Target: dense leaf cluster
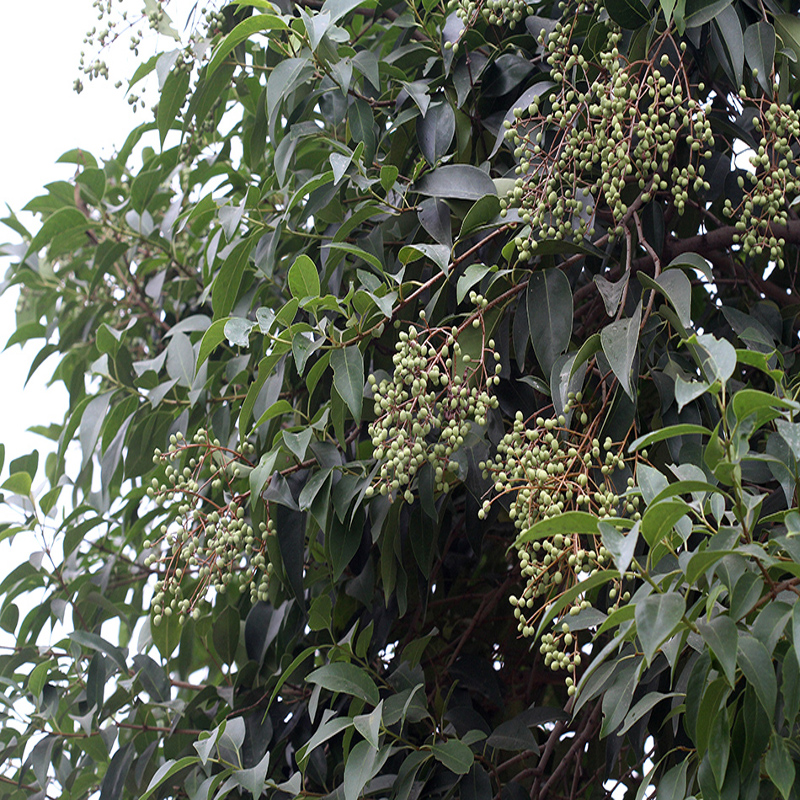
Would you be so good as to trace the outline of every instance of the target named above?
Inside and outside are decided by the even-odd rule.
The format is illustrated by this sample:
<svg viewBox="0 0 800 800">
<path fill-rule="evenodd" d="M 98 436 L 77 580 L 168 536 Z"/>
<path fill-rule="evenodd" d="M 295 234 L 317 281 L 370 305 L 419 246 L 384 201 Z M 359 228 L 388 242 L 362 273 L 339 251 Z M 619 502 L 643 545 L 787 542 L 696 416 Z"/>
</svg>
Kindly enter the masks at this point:
<svg viewBox="0 0 800 800">
<path fill-rule="evenodd" d="M 70 399 L 64 424 L 43 430 L 56 449 L 40 466 L 37 452 L 10 461 L 1 537 L 24 537 L 39 548 L 0 583 L 0 625 L 17 643 L 0 654 L 0 783 L 9 798 L 449 798 L 644 797 L 653 785 L 661 798 L 795 797 L 800 689 L 800 565 L 798 344 L 800 19 L 789 0 L 611 0 L 578 4 L 364 0 L 240 0 L 237 7 L 205 9 L 189 43 L 140 63 L 129 89 L 152 73 L 160 88 L 158 108 L 106 162 L 72 149 L 73 180 L 53 182 L 26 206 L 43 221 L 33 234 L 12 214 L 4 221 L 18 239 L 6 285 L 22 288 L 13 343 L 41 342 L 31 372 L 52 356 Z M 162 3 L 146 3 L 150 26 L 174 32 Z"/>
</svg>

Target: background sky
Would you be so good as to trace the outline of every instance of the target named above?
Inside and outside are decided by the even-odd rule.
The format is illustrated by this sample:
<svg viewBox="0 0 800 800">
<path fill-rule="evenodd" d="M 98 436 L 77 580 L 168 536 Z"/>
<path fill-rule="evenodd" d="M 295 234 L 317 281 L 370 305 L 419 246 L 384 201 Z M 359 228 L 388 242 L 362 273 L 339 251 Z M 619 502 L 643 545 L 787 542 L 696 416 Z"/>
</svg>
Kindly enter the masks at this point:
<svg viewBox="0 0 800 800">
<path fill-rule="evenodd" d="M 61 154 L 77 146 L 92 153 L 99 160 L 121 145 L 131 129 L 152 116 L 149 107 L 157 99 L 151 88 L 147 108 L 133 112 L 122 89 L 114 89 L 116 79 L 126 82 L 138 63 L 158 51 L 172 48 L 171 40 L 146 34 L 137 58 L 129 49 L 127 36 L 100 56 L 109 64 L 110 81 L 83 78 L 85 89 L 79 96 L 73 90 L 73 83 L 79 75 L 80 50 L 86 48 L 87 62 L 97 52 L 82 43 L 87 31 L 100 24 L 91 0 L 39 0 L 35 3 L 4 3 L 0 40 L 0 102 L 2 109 L 0 144 L 0 217 L 7 216 L 9 207 L 30 230 L 36 230 L 41 222 L 20 209 L 51 181 L 71 179 L 75 165 L 55 163 Z M 55 447 L 46 438 L 27 432 L 28 427 L 62 421 L 67 407 L 67 395 L 61 384 L 46 386 L 56 362 L 46 362 L 23 389 L 30 364 L 44 340 L 2 351 L 14 329 L 18 292 L 12 289 L 0 297 L 0 441 L 5 445 L 6 457 L 0 480 L 7 478 L 9 460 L 38 448 L 43 466 L 44 454 Z M 8 543 L 0 543 L 0 577 L 26 557 L 26 543 L 17 536 L 10 551 Z M 179 31 L 183 30 L 194 0 L 173 0 L 168 7 Z M 140 12 L 142 0 L 116 0 L 114 6 Z M 0 224 L 0 243 L 15 243 L 16 233 Z M 11 260 L 0 255 L 0 279 L 5 275 Z M 42 465 L 33 488 L 41 487 Z M 7 510 L 0 514 L 0 521 L 9 519 Z"/>
</svg>

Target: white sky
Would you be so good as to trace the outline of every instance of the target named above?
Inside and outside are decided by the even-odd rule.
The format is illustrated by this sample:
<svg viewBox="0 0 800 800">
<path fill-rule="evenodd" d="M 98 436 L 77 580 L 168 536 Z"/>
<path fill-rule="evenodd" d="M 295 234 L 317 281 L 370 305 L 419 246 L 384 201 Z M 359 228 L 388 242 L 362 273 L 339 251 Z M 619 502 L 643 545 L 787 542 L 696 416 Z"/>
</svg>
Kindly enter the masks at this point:
<svg viewBox="0 0 800 800">
<path fill-rule="evenodd" d="M 129 130 L 151 116 L 149 108 L 156 100 L 151 94 L 147 108 L 132 112 L 122 89 L 114 89 L 116 79 L 126 81 L 139 61 L 147 59 L 159 46 L 163 51 L 175 46 L 167 39 L 146 38 L 136 59 L 129 49 L 127 37 L 103 56 L 110 68 L 110 80 L 83 81 L 86 89 L 79 95 L 73 91 L 85 31 L 99 24 L 91 0 L 39 0 L 35 3 L 4 3 L 0 36 L 0 106 L 3 112 L 0 127 L 0 216 L 7 216 L 6 205 L 17 212 L 50 181 L 70 179 L 74 173 L 74 165 L 54 163 L 62 153 L 77 147 L 91 152 L 99 159 L 122 145 Z M 54 448 L 47 439 L 27 432 L 28 427 L 62 421 L 67 405 L 67 395 L 61 384 L 47 387 L 55 362 L 46 362 L 23 389 L 31 361 L 45 341 L 39 340 L 23 349 L 17 346 L 1 351 L 15 327 L 16 290 L 0 297 L 0 373 L 4 385 L 0 397 L 0 440 L 7 450 L 1 481 L 7 477 L 9 460 L 38 448 L 41 454 L 37 485 L 42 486 L 44 453 Z M 17 536 L 10 557 L 7 543 L 0 543 L 0 577 L 27 556 L 28 548 Z M 178 30 L 182 31 L 194 0 L 175 0 L 170 4 Z M 115 5 L 135 13 L 141 9 L 141 0 L 115 0 Z M 0 224 L 0 243 L 15 243 L 14 232 Z M 39 221 L 30 214 L 17 214 L 29 229 L 37 230 Z M 5 274 L 11 260 L 0 256 L 0 278 Z M 1 512 L 0 520 L 9 520 L 8 511 Z M 87 61 L 95 52 L 87 48 Z"/>
<path fill-rule="evenodd" d="M 97 13 L 89 0 L 39 0 L 35 3 L 5 3 L 0 31 L 0 100 L 4 114 L 0 132 L 0 216 L 7 216 L 6 206 L 10 206 L 27 226 L 35 230 L 40 223 L 31 215 L 18 212 L 51 181 L 72 178 L 75 165 L 54 163 L 62 153 L 77 147 L 90 151 L 100 160 L 122 144 L 129 130 L 152 116 L 149 107 L 133 113 L 122 90 L 113 88 L 116 79 L 126 81 L 139 61 L 146 60 L 158 47 L 169 50 L 171 42 L 166 38 L 144 40 L 137 59 L 129 50 L 126 38 L 101 56 L 110 63 L 110 80 L 84 81 L 85 89 L 79 96 L 73 90 L 85 31 L 98 24 Z M 22 351 L 18 345 L 0 354 L 0 371 L 5 389 L 0 395 L 0 441 L 6 445 L 6 459 L 48 446 L 46 440 L 25 432 L 30 425 L 62 420 L 67 396 L 60 385 L 48 389 L 45 384 L 55 366 L 44 364 L 23 392 L 23 384 L 32 358 L 44 342 L 38 342 Z M 0 350 L 14 330 L 15 292 L 0 298 Z M 175 25 L 181 32 L 194 0 L 173 0 Z M 135 11 L 141 7 L 139 0 L 116 0 L 116 5 Z M 4 226 L 0 226 L 0 242 L 14 242 L 14 233 Z M 8 269 L 9 259 L 0 256 L 2 275 Z M 155 102 L 155 95 L 150 96 L 148 106 Z M 87 62 L 93 53 L 87 49 Z"/>
</svg>

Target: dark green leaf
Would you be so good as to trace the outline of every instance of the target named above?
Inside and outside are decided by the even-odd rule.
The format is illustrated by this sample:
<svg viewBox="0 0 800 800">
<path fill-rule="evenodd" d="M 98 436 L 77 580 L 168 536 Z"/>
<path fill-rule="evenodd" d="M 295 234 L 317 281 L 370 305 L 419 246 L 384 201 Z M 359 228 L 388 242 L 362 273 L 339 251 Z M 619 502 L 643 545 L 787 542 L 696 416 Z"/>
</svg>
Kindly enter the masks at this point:
<svg viewBox="0 0 800 800">
<path fill-rule="evenodd" d="M 310 297 L 320 297 L 320 281 L 317 268 L 308 256 L 304 255 L 300 255 L 295 261 L 288 273 L 288 283 L 293 296 L 300 300 Z"/>
<path fill-rule="evenodd" d="M 684 16 L 686 28 L 698 27 L 714 19 L 720 12 L 731 4 L 732 0 L 686 0 L 685 14 Z"/>
<path fill-rule="evenodd" d="M 795 783 L 795 777 L 796 771 L 792 757 L 784 739 L 778 733 L 773 732 L 770 738 L 770 746 L 765 758 L 765 767 L 768 776 L 780 792 L 784 800 L 788 800 Z"/>
<path fill-rule="evenodd" d="M 468 746 L 457 739 L 449 739 L 448 741 L 436 743 L 430 747 L 431 751 L 436 759 L 452 772 L 462 775 L 467 774 L 472 767 L 474 760 L 474 755 Z"/>
<path fill-rule="evenodd" d="M 774 712 L 777 693 L 777 682 L 773 665 L 765 646 L 760 642 L 750 635 L 745 634 L 738 637 L 738 663 L 748 682 L 752 685 L 759 700 L 770 718 Z"/>
<path fill-rule="evenodd" d="M 729 685 L 734 687 L 738 644 L 738 631 L 732 619 L 727 615 L 719 615 L 708 623 L 698 621 L 697 626 L 702 636 L 722 668 Z"/>
<path fill-rule="evenodd" d="M 240 618 L 237 609 L 232 606 L 226 606 L 215 621 L 213 629 L 213 641 L 215 649 L 224 664 L 233 664 L 240 637 Z"/>
<path fill-rule="evenodd" d="M 223 263 L 212 286 L 212 301 L 215 322 L 229 316 L 236 302 L 244 273 L 253 244 L 249 239 L 245 239 L 236 245 Z"/>
<path fill-rule="evenodd" d="M 138 678 L 153 701 L 161 703 L 169 701 L 170 697 L 170 681 L 164 670 L 150 657 L 144 654 L 139 654 L 133 657 L 133 663 L 138 672 Z"/>
<path fill-rule="evenodd" d="M 28 254 L 37 252 L 49 244 L 58 235 L 70 232 L 92 229 L 93 224 L 82 212 L 75 208 L 62 208 L 57 211 L 47 218 L 40 229 L 32 240 L 28 249 Z"/>
<path fill-rule="evenodd" d="M 777 14 L 774 19 L 776 32 L 780 37 L 785 48 L 794 54 L 795 62 L 800 61 L 800 21 L 795 14 Z"/>
<path fill-rule="evenodd" d="M 567 349 L 572 334 L 573 312 L 573 300 L 569 281 L 560 269 L 548 269 L 534 272 L 529 279 L 527 291 L 527 307 L 530 335 L 536 356 L 545 375 L 550 375 L 555 359 Z"/>
<path fill-rule="evenodd" d="M 154 643 L 158 651 L 164 658 L 168 659 L 174 652 L 180 642 L 183 627 L 180 618 L 175 613 L 169 616 L 164 615 L 157 626 L 151 618 L 150 623 L 150 632 Z"/>
<path fill-rule="evenodd" d="M 381 167 L 380 177 L 381 185 L 385 192 L 389 192 L 394 185 L 399 173 L 397 167 L 390 165 Z"/>
<path fill-rule="evenodd" d="M 355 422 L 359 422 L 361 418 L 364 384 L 364 368 L 362 354 L 357 346 L 353 345 L 340 348 L 336 348 L 331 352 L 330 361 L 334 374 L 334 385 L 337 391 L 346 404 L 352 415 Z"/>
<path fill-rule="evenodd" d="M 459 235 L 461 239 L 494 221 L 498 216 L 500 209 L 499 198 L 495 195 L 489 194 L 477 201 L 468 211 L 462 223 Z M 467 268 L 467 272 L 473 267 L 481 265 L 473 265 Z"/>
<path fill-rule="evenodd" d="M 684 501 L 678 498 L 649 505 L 642 519 L 642 536 L 652 548 L 670 533 L 679 519 L 690 512 L 690 506 Z"/>
<path fill-rule="evenodd" d="M 523 714 L 501 723 L 486 740 L 487 744 L 496 748 L 513 752 L 517 752 L 525 750 L 538 754 L 539 750 L 538 745 L 525 720 L 525 712 Z"/>
<path fill-rule="evenodd" d="M 317 684 L 332 692 L 343 693 L 361 698 L 373 706 L 377 706 L 380 700 L 377 687 L 366 671 L 355 665 L 343 662 L 335 662 L 319 668 L 310 673 L 306 679 L 309 683 Z"/>
<path fill-rule="evenodd" d="M 353 140 L 356 144 L 363 143 L 364 149 L 364 159 L 368 164 L 372 163 L 377 143 L 374 126 L 374 116 L 371 108 L 365 100 L 358 98 L 350 107 L 348 114 L 348 121 Z"/>
<path fill-rule="evenodd" d="M 685 602 L 683 596 L 675 591 L 664 594 L 653 594 L 636 603 L 635 616 L 638 636 L 641 643 L 645 659 L 651 663 L 656 652 L 673 633 L 681 622 L 685 609 Z"/>
<path fill-rule="evenodd" d="M 610 17 L 622 28 L 635 29 L 647 24 L 650 20 L 650 14 L 644 4 L 641 0 L 606 0 L 606 8 Z"/>
<path fill-rule="evenodd" d="M 640 302 L 632 318 L 613 322 L 603 328 L 600 333 L 603 351 L 614 373 L 627 395 L 632 399 L 634 398 L 634 386 L 631 373 L 637 349 L 642 308 Z"/>
<path fill-rule="evenodd" d="M 337 514 L 331 521 L 330 530 L 326 538 L 328 551 L 331 559 L 330 564 L 334 581 L 338 581 L 344 570 L 357 552 L 362 539 L 362 534 L 359 526 L 342 522 Z"/>
<path fill-rule="evenodd" d="M 182 69 L 173 69 L 168 76 L 161 91 L 156 114 L 157 124 L 162 148 L 167 134 L 185 101 L 189 85 L 189 71 Z"/>
<path fill-rule="evenodd" d="M 288 25 L 279 17 L 268 14 L 258 14 L 239 23 L 214 49 L 213 55 L 207 67 L 207 76 L 213 74 L 226 58 L 237 46 L 251 37 L 255 33 L 266 30 L 285 30 Z"/>
<path fill-rule="evenodd" d="M 736 86 L 741 86 L 742 80 L 745 53 L 741 22 L 737 13 L 733 7 L 729 5 L 718 13 L 714 20 L 719 36 L 718 40 L 728 66 L 727 71 Z M 715 48 L 718 42 L 715 37 Z"/>
<path fill-rule="evenodd" d="M 629 452 L 648 447 L 656 442 L 678 436 L 691 435 L 697 434 L 704 435 L 711 435 L 712 431 L 700 425 L 690 424 L 685 423 L 664 428 L 643 435 L 634 440 L 629 447 Z"/>
<path fill-rule="evenodd" d="M 792 612 L 792 638 L 794 650 L 798 665 L 800 665 L 800 603 L 795 603 Z"/>
<path fill-rule="evenodd" d="M 92 650 L 99 651 L 111 657 L 116 663 L 121 670 L 122 674 L 126 676 L 128 670 L 124 653 L 120 648 L 110 643 L 99 635 L 85 631 L 77 630 L 69 634 L 68 638 L 80 645 L 88 648 Z"/>
<path fill-rule="evenodd" d="M 568 511 L 564 513 L 542 519 L 519 535 L 514 544 L 517 548 L 523 544 L 543 538 L 547 538 L 560 533 L 564 535 L 579 534 L 585 534 L 596 535 L 598 531 L 598 518 L 589 512 Z"/>
<path fill-rule="evenodd" d="M 281 558 L 289 585 L 298 603 L 303 607 L 305 600 L 303 579 L 305 552 L 305 514 L 298 511 L 285 480 L 277 473 L 270 483 L 269 491 L 275 490 L 277 494 L 270 497 L 276 502 L 274 515 L 277 531 L 277 539 Z M 282 487 L 285 491 L 285 497 L 280 494 Z"/>
<path fill-rule="evenodd" d="M 794 401 L 779 397 L 775 395 L 755 389 L 741 389 L 733 395 L 732 404 L 735 416 L 739 421 L 743 420 L 751 414 L 758 412 L 759 414 L 766 413 L 767 419 L 773 419 L 779 416 L 777 409 L 790 410 L 795 412 L 800 411 L 800 406 Z"/>
<path fill-rule="evenodd" d="M 453 199 L 462 199 L 476 201 L 489 194 L 497 194 L 494 183 L 487 173 L 476 167 L 464 164 L 455 164 L 440 167 L 426 174 L 412 187 L 414 191 L 424 195 Z"/>
<path fill-rule="evenodd" d="M 119 800 L 123 795 L 124 786 L 135 755 L 134 742 L 128 742 L 117 750 L 111 759 L 100 787 L 100 800 Z"/>
<path fill-rule="evenodd" d="M 431 165 L 435 165 L 448 152 L 455 133 L 455 115 L 452 108 L 448 102 L 444 101 L 431 104 L 426 114 L 417 118 L 417 136 L 421 152 Z"/>
<path fill-rule="evenodd" d="M 660 692 L 650 692 L 639 700 L 630 710 L 626 715 L 620 728 L 616 731 L 619 736 L 626 732 L 641 719 L 649 713 L 656 705 L 664 700 L 673 697 L 680 695 L 674 692 L 665 694 Z"/>
</svg>

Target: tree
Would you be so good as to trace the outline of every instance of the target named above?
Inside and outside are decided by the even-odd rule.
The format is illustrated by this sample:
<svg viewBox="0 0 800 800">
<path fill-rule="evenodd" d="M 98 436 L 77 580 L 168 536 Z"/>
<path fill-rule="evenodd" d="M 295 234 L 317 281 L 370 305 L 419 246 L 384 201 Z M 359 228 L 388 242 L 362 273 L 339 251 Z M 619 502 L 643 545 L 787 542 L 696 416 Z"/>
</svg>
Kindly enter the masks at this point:
<svg viewBox="0 0 800 800">
<path fill-rule="evenodd" d="M 403 3 L 363 0 L 244 0 L 200 18 L 191 43 L 141 62 L 128 89 L 154 71 L 161 82 L 157 109 L 105 163 L 78 149 L 61 158 L 76 165 L 75 180 L 52 183 L 26 207 L 43 218 L 33 235 L 12 215 L 4 221 L 26 244 L 6 283 L 23 289 L 12 343 L 44 340 L 30 371 L 54 354 L 71 403 L 63 425 L 39 431 L 57 444 L 42 466 L 36 453 L 11 460 L 4 504 L 22 515 L 0 535 L 39 541 L 39 549 L 0 584 L 0 624 L 18 644 L 0 657 L 3 707 L 0 781 L 7 797 L 117 798 L 326 797 L 449 798 L 642 797 L 654 785 L 660 798 L 794 797 L 800 703 L 798 301 L 800 158 L 800 22 L 793 4 L 772 0 L 596 0 L 537 4 L 509 0 Z M 165 9 L 150 3 L 150 25 L 169 33 Z"/>
</svg>

